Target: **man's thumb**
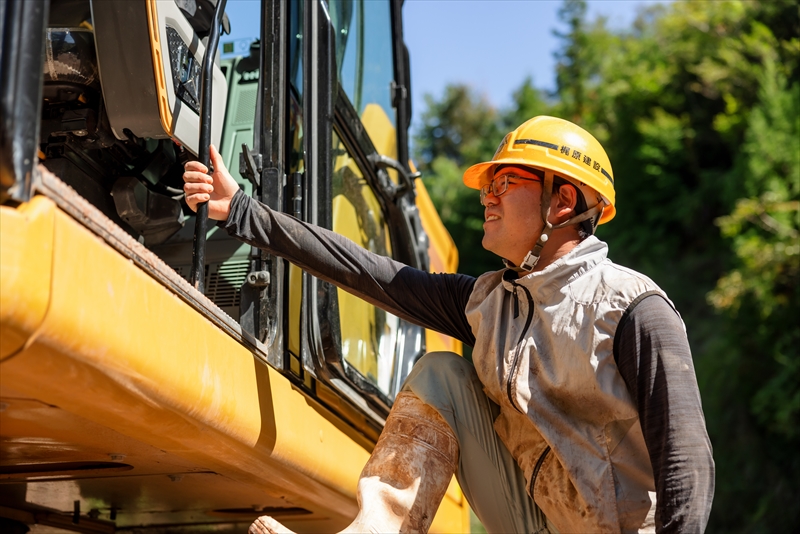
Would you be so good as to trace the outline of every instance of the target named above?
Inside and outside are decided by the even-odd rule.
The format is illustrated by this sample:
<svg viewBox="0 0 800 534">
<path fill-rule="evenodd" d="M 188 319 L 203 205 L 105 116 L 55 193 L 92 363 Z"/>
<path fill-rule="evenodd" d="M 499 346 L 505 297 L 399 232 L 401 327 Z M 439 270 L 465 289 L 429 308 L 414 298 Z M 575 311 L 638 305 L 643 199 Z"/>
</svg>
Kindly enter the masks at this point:
<svg viewBox="0 0 800 534">
<path fill-rule="evenodd" d="M 210 159 L 215 171 L 225 171 L 226 169 L 223 159 L 214 145 L 212 144 L 209 151 Z"/>
</svg>

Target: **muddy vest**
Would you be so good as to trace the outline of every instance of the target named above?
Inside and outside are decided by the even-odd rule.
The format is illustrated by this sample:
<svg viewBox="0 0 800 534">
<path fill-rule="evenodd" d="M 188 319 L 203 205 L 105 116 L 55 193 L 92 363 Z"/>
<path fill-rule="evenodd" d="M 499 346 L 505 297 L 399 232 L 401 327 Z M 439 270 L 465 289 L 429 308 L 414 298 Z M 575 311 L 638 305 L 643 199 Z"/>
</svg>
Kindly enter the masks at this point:
<svg viewBox="0 0 800 534">
<path fill-rule="evenodd" d="M 465 311 L 476 340 L 472 359 L 487 394 L 502 409 L 494 428 L 525 474 L 529 493 L 559 532 L 654 532 L 655 494 L 653 473 L 635 404 L 616 366 L 613 352 L 615 332 L 624 312 L 637 297 L 649 291 L 663 292 L 647 277 L 609 261 L 606 244 L 592 236 L 544 270 L 518 279 L 511 270 L 488 273 L 478 278 Z"/>
</svg>

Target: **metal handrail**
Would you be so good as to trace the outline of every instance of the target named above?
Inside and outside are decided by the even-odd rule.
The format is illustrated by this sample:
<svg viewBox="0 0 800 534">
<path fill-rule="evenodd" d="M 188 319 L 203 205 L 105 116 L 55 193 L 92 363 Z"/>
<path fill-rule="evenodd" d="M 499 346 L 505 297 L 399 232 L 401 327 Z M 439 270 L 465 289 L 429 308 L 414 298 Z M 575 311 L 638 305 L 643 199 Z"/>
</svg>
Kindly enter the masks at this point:
<svg viewBox="0 0 800 534">
<path fill-rule="evenodd" d="M 213 68 L 221 30 L 222 19 L 227 0 L 218 0 L 214 13 L 214 20 L 204 55 L 201 75 L 199 155 L 199 159 L 210 170 L 210 149 L 211 137 L 212 97 Z M 204 294 L 206 231 L 206 224 L 208 217 L 208 202 L 198 204 L 193 242 L 192 265 L 190 277 L 190 283 L 199 291 Z"/>
</svg>

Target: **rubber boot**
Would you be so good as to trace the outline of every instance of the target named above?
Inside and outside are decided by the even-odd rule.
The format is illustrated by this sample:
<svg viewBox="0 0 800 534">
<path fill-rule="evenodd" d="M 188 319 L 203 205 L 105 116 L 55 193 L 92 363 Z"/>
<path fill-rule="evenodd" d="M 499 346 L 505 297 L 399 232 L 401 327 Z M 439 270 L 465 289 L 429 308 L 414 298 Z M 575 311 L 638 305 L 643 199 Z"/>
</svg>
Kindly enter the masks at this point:
<svg viewBox="0 0 800 534">
<path fill-rule="evenodd" d="M 458 458 L 458 445 L 456 437 L 444 419 L 432 408 L 421 401 L 412 393 L 401 392 L 397 397 L 378 442 L 360 477 L 357 490 L 359 514 L 342 533 L 424 533 L 428 530 L 457 466 Z M 250 534 L 292 534 L 273 518 L 265 516 L 256 520 L 250 528 Z"/>
</svg>

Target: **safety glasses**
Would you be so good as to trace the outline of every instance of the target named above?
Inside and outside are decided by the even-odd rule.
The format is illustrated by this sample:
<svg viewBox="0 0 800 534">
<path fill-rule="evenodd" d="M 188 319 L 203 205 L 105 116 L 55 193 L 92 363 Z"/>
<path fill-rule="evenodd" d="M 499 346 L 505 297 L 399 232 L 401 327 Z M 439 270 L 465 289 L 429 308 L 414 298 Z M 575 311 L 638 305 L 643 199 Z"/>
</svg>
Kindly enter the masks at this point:
<svg viewBox="0 0 800 534">
<path fill-rule="evenodd" d="M 507 192 L 510 180 L 514 181 L 519 180 L 541 182 L 541 179 L 537 178 L 530 178 L 522 177 L 512 173 L 508 173 L 495 177 L 490 183 L 483 185 L 480 189 L 480 203 L 485 206 L 485 198 L 491 192 L 495 197 L 499 197 Z"/>
</svg>

